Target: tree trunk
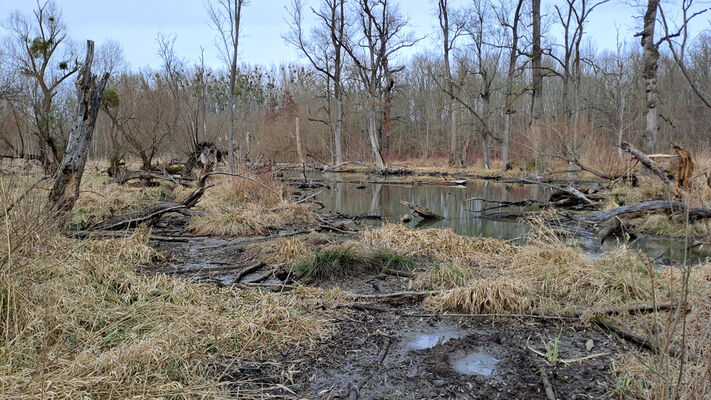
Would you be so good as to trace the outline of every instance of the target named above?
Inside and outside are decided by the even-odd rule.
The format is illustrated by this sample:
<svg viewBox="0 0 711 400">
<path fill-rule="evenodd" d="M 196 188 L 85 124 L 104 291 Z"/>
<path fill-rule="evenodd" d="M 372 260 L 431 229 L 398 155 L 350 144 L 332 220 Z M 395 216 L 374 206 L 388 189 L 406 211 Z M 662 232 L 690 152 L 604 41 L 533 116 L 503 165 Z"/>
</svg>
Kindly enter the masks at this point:
<svg viewBox="0 0 711 400">
<path fill-rule="evenodd" d="M 385 170 L 385 164 L 380 150 L 377 136 L 376 117 L 376 112 L 373 105 L 370 105 L 370 108 L 368 116 L 368 133 L 372 151 L 376 166 L 378 170 Z"/>
<path fill-rule="evenodd" d="M 75 114 L 75 122 L 70 134 L 66 152 L 58 171 L 57 177 L 50 192 L 47 208 L 50 213 L 56 214 L 63 220 L 67 218 L 79 195 L 79 190 L 84 169 L 92 139 L 96 121 L 101 104 L 101 99 L 103 91 L 109 76 L 107 72 L 100 80 L 91 72 L 94 52 L 94 42 L 90 40 L 87 43 L 87 52 L 85 61 L 79 73 L 77 85 L 77 108 Z"/>
<path fill-rule="evenodd" d="M 234 151 L 235 147 L 234 139 L 235 133 L 235 123 L 234 119 L 235 115 L 235 93 L 237 68 L 239 37 L 239 31 L 241 15 L 241 11 L 243 0 L 234 0 L 234 7 L 236 13 L 234 21 L 234 26 L 230 28 L 236 31 L 232 39 L 233 41 L 232 58 L 230 66 L 229 92 L 229 145 L 228 152 L 229 168 L 232 173 L 235 169 L 235 155 Z"/>
<path fill-rule="evenodd" d="M 646 121 L 645 132 L 643 136 L 642 151 L 647 154 L 653 153 L 656 144 L 659 127 L 657 104 L 658 106 L 657 75 L 659 54 L 658 47 L 654 41 L 654 37 L 657 11 L 659 4 L 659 0 L 648 0 L 648 6 L 643 21 L 643 30 L 641 34 L 641 44 L 643 48 L 643 69 L 642 73 L 645 84 L 646 104 Z"/>
<path fill-rule="evenodd" d="M 384 92 L 383 122 L 381 133 L 382 133 L 382 151 L 386 156 L 389 152 L 390 140 L 390 136 L 391 108 L 392 92 L 394 84 L 394 80 L 388 71 L 386 81 L 386 86 Z"/>
<path fill-rule="evenodd" d="M 458 151 L 457 124 L 458 124 L 456 112 L 457 110 L 454 105 L 454 100 L 450 98 L 449 105 L 450 127 L 450 144 L 451 160 L 451 164 L 457 167 L 463 166 L 463 161 L 458 155 Z"/>
<path fill-rule="evenodd" d="M 509 168 L 509 152 L 512 121 L 512 116 L 515 111 L 513 108 L 514 95 L 513 90 L 513 85 L 514 77 L 518 55 L 518 26 L 520 19 L 520 15 L 524 0 L 518 0 L 511 27 L 512 39 L 509 55 L 509 61 L 506 81 L 505 96 L 505 108 L 504 129 L 502 135 L 502 152 L 501 156 L 502 162 L 502 170 L 505 171 Z"/>
<path fill-rule="evenodd" d="M 336 99 L 336 104 L 337 108 L 336 112 L 335 139 L 336 165 L 343 163 L 342 141 L 342 137 L 343 115 L 344 114 L 343 101 L 340 93 Z"/>
<path fill-rule="evenodd" d="M 299 117 L 295 117 L 295 126 L 296 144 L 298 159 L 300 164 L 305 164 L 304 154 L 303 153 L 301 137 L 300 132 L 300 122 Z"/>
<path fill-rule="evenodd" d="M 531 135 L 531 139 L 535 161 L 535 168 L 537 173 L 541 171 L 543 166 L 540 163 L 542 132 L 542 128 L 543 100 L 542 96 L 543 84 L 541 40 L 541 0 L 532 0 L 532 37 L 533 41 L 532 68 L 532 87 L 533 91 L 532 102 Z"/>
</svg>

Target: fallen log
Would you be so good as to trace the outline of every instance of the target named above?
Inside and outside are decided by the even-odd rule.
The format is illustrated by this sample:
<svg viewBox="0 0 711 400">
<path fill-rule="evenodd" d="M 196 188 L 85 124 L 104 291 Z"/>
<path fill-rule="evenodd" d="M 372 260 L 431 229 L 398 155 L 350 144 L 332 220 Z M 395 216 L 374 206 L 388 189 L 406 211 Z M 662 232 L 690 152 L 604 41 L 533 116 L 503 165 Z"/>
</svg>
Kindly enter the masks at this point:
<svg viewBox="0 0 711 400">
<path fill-rule="evenodd" d="M 661 168 L 645 154 L 627 142 L 623 142 L 620 146 L 623 150 L 631 154 L 641 163 L 648 168 L 655 174 L 657 175 L 664 184 L 668 186 L 672 186 L 672 182 L 662 168 Z"/>
<path fill-rule="evenodd" d="M 211 161 L 206 162 L 199 179 L 193 192 L 180 202 L 164 202 L 153 205 L 136 212 L 114 217 L 91 226 L 88 230 L 117 230 L 135 227 L 144 224 L 151 226 L 157 223 L 163 215 L 172 212 L 177 212 L 194 207 L 199 201 L 203 195 L 207 187 L 207 180 L 210 175 L 210 172 L 215 165 L 216 155 L 212 153 L 204 156 Z"/>
<path fill-rule="evenodd" d="M 194 183 L 194 179 L 186 176 L 174 176 L 167 173 L 160 173 L 152 171 L 127 171 L 115 177 L 115 182 L 122 185 L 132 180 L 139 179 L 147 181 L 156 179 L 159 180 L 165 180 L 186 187 L 190 186 Z"/>
<path fill-rule="evenodd" d="M 413 212 L 419 216 L 424 219 L 435 219 L 440 220 L 445 218 L 429 210 L 428 209 L 406 201 L 400 201 L 400 203 L 410 208 Z"/>
<path fill-rule="evenodd" d="M 711 218 L 711 209 L 690 207 L 682 203 L 663 200 L 654 200 L 632 205 L 620 207 L 575 218 L 579 222 L 594 224 L 600 223 L 621 215 L 630 216 L 642 215 L 642 214 L 661 211 L 670 213 L 679 212 L 688 212 L 690 221 L 694 221 L 704 219 Z"/>
<path fill-rule="evenodd" d="M 592 321 L 601 328 L 609 331 L 621 338 L 642 348 L 658 354 L 662 354 L 666 353 L 673 357 L 678 357 L 681 353 L 678 349 L 670 346 L 667 348 L 662 347 L 662 345 L 652 338 L 643 337 L 628 331 L 602 317 L 598 317 Z"/>
</svg>

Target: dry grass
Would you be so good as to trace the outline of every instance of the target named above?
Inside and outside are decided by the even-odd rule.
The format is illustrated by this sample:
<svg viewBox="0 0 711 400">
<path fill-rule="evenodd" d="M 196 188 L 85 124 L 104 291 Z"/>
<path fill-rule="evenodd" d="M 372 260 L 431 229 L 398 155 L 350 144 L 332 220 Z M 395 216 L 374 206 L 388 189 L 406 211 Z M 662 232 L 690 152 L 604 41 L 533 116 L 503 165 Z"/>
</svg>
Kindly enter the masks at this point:
<svg viewBox="0 0 711 400">
<path fill-rule="evenodd" d="M 285 227 L 296 227 L 312 225 L 318 221 L 317 216 L 304 205 L 283 200 L 283 198 L 252 182 L 240 179 L 221 178 L 214 181 L 217 186 L 207 191 L 197 208 L 206 212 L 205 214 L 193 217 L 188 228 L 193 232 L 202 235 L 233 236 L 243 236 L 264 235 Z M 279 193 L 284 193 L 287 189 L 280 184 L 268 184 Z"/>
<path fill-rule="evenodd" d="M 502 241 L 490 238 L 461 236 L 448 229 L 408 229 L 402 225 L 388 224 L 376 229 L 364 230 L 363 237 L 359 242 L 363 247 L 382 247 L 390 249 L 395 252 L 408 256 L 426 257 L 446 262 L 458 261 L 468 263 L 477 263 L 477 265 L 497 265 L 503 260 L 510 258 L 518 251 L 516 247 Z"/>
<path fill-rule="evenodd" d="M 410 286 L 415 289 L 427 290 L 450 289 L 463 286 L 478 277 L 481 272 L 478 273 L 477 269 L 469 266 L 457 260 L 450 263 L 436 263 L 430 268 L 416 275 Z"/>
<path fill-rule="evenodd" d="M 135 272 L 138 265 L 152 262 L 159 255 L 147 245 L 148 231 L 140 230 L 130 238 L 102 241 L 69 239 L 56 233 L 57 229 L 42 214 L 44 196 L 33 196 L 0 221 L 3 253 L 0 262 L 0 397 L 18 399 L 55 398 L 153 398 L 176 399 L 207 397 L 230 398 L 227 388 L 215 380 L 230 359 L 258 360 L 290 345 L 309 346 L 328 335 L 329 329 L 324 315 L 312 311 L 314 303 L 323 301 L 319 293 L 298 290 L 288 295 L 220 288 L 161 275 L 145 276 Z M 6 179 L 1 179 L 3 200 L 15 197 L 5 189 L 12 186 Z M 241 396 L 260 397 L 255 391 Z"/>
<path fill-rule="evenodd" d="M 675 313 L 661 313 L 652 315 L 645 319 L 635 317 L 636 330 L 656 340 L 664 346 L 671 344 L 684 350 L 684 358 L 673 358 L 666 354 L 653 354 L 633 350 L 620 356 L 613 364 L 613 372 L 616 377 L 620 396 L 648 399 L 676 398 L 681 399 L 702 399 L 711 398 L 711 264 L 693 267 L 689 287 L 689 301 L 691 308 L 685 319 Z"/>
<path fill-rule="evenodd" d="M 531 293 L 527 283 L 520 280 L 503 277 L 492 280 L 480 279 L 471 281 L 464 287 L 451 289 L 438 296 L 430 298 L 426 302 L 427 306 L 441 312 L 446 311 L 451 311 L 475 314 L 484 313 L 521 313 L 530 311 L 533 305 Z"/>
</svg>

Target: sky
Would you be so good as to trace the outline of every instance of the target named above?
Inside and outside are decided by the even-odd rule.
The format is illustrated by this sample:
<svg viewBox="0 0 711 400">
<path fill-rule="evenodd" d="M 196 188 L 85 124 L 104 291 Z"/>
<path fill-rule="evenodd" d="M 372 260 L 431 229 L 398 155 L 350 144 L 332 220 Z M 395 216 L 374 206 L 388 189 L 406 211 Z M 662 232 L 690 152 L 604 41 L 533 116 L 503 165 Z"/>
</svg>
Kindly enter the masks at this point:
<svg viewBox="0 0 711 400">
<path fill-rule="evenodd" d="M 158 55 L 156 38 L 159 33 L 176 35 L 175 48 L 177 55 L 189 63 L 197 63 L 203 48 L 207 64 L 218 69 L 222 65 L 215 46 L 216 32 L 209 25 L 204 0 L 58 0 L 69 37 L 80 43 L 92 38 L 98 45 L 107 40 L 117 40 L 122 44 L 126 60 L 131 68 L 158 67 L 161 62 Z M 249 5 L 243 9 L 239 57 L 240 63 L 274 65 L 299 59 L 298 52 L 281 38 L 289 29 L 285 7 L 291 0 L 251 0 Z M 632 35 L 641 23 L 634 17 L 640 11 L 632 9 L 619 0 L 613 0 L 594 11 L 586 28 L 591 44 L 600 49 L 615 49 L 618 27 L 621 34 L 636 46 L 638 41 Z M 411 28 L 417 36 L 428 36 L 411 52 L 418 52 L 434 46 L 437 26 L 436 0 L 399 0 L 401 11 L 407 16 Z M 0 21 L 4 24 L 12 13 L 17 10 L 29 16 L 36 5 L 35 0 L 0 0 Z M 467 0 L 450 0 L 450 5 L 465 4 Z M 708 16 L 696 25 L 708 26 Z M 305 0 L 306 4 L 318 5 L 318 0 Z M 0 36 L 7 36 L 7 31 L 0 27 Z M 544 8 L 551 1 L 543 0 Z M 308 18 L 307 25 L 314 20 Z M 547 12 L 553 12 L 549 5 Z"/>
</svg>

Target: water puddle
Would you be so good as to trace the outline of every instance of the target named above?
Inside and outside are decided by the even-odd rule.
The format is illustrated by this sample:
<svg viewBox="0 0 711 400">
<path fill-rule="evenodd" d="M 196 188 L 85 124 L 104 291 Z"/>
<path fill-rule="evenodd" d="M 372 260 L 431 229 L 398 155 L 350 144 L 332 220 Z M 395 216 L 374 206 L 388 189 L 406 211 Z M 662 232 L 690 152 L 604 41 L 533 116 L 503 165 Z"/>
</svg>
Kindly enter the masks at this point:
<svg viewBox="0 0 711 400">
<path fill-rule="evenodd" d="M 453 339 L 458 339 L 465 336 L 465 332 L 456 330 L 446 329 L 441 329 L 431 333 L 420 333 L 411 338 L 407 343 L 407 348 L 411 350 L 422 350 L 431 348 L 445 343 Z"/>
<path fill-rule="evenodd" d="M 469 375 L 477 375 L 490 376 L 494 374 L 496 365 L 499 363 L 499 360 L 483 352 L 471 352 L 462 357 L 454 359 L 451 363 L 452 367 L 459 373 Z"/>
</svg>

